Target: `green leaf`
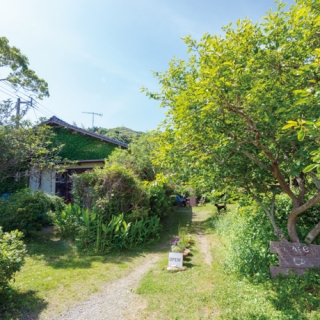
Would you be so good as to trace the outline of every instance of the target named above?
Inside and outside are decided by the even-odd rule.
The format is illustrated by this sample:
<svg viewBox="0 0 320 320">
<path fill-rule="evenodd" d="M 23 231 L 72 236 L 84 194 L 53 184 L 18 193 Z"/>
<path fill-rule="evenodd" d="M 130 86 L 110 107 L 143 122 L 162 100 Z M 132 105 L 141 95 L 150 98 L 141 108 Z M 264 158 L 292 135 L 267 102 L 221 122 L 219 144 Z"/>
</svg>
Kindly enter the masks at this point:
<svg viewBox="0 0 320 320">
<path fill-rule="evenodd" d="M 288 124 L 282 127 L 282 130 L 285 130 L 293 127 L 297 125 L 295 124 L 289 123 L 291 124 Z"/>
<path fill-rule="evenodd" d="M 303 141 L 305 137 L 305 130 L 306 129 L 302 128 L 298 131 L 298 139 L 299 141 Z"/>
<path fill-rule="evenodd" d="M 306 173 L 311 171 L 320 165 L 318 164 L 312 164 L 310 165 L 309 165 L 303 169 L 303 172 Z"/>
</svg>

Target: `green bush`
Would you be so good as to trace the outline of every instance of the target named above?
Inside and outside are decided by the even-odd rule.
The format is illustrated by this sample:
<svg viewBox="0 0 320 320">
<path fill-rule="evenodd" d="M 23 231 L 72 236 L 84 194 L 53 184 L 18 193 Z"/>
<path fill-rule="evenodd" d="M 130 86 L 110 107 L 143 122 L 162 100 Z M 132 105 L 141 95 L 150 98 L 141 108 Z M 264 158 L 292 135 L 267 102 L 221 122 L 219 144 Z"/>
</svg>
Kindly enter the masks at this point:
<svg viewBox="0 0 320 320">
<path fill-rule="evenodd" d="M 146 190 L 148 194 L 149 198 L 150 208 L 150 216 L 164 217 L 168 215 L 170 212 L 172 204 L 172 201 L 170 197 L 173 193 L 174 191 L 169 186 L 165 185 L 161 186 L 157 184 L 151 183 L 146 186 Z M 174 202 L 176 201 L 174 196 Z"/>
<path fill-rule="evenodd" d="M 269 245 L 269 240 L 276 240 L 270 223 L 264 212 L 259 208 L 251 206 L 247 206 L 239 208 L 238 212 L 228 214 L 219 218 L 216 222 L 216 227 L 218 232 L 225 239 L 226 257 L 225 265 L 227 269 L 233 272 L 239 273 L 244 276 L 252 276 L 256 274 L 260 274 L 269 275 L 269 265 L 277 265 L 276 260 L 276 255 L 270 254 Z"/>
<path fill-rule="evenodd" d="M 274 265 L 278 265 L 278 255 L 270 253 L 270 240 L 279 241 L 279 239 L 274 235 L 270 220 L 260 206 L 248 199 L 243 198 L 239 203 L 239 208 L 237 212 L 229 213 L 226 215 L 213 218 L 213 224 L 219 234 L 222 235 L 226 245 L 226 259 L 225 264 L 227 269 L 245 276 L 252 276 L 257 275 L 270 277 L 269 266 Z M 298 219 L 297 228 L 298 234 L 302 240 L 318 221 L 319 217 L 319 204 L 310 209 Z M 287 237 L 286 217 L 291 210 L 291 201 L 285 196 L 278 196 L 276 202 L 275 218 L 278 225 Z M 314 243 L 319 243 L 319 237 L 317 237 Z"/>
<path fill-rule="evenodd" d="M 21 268 L 25 261 L 26 249 L 21 239 L 23 235 L 22 233 L 16 230 L 9 233 L 3 232 L 0 226 L 0 292 L 4 289 L 10 280 L 14 278 L 14 274 Z"/>
<path fill-rule="evenodd" d="M 62 213 L 56 215 L 55 223 L 60 229 L 63 236 L 68 237 L 75 241 L 77 247 L 80 251 L 88 253 L 104 253 L 114 249 L 127 249 L 132 248 L 143 243 L 147 243 L 152 241 L 159 236 L 161 227 L 159 218 L 155 217 L 151 217 L 128 222 L 125 218 L 125 214 L 113 215 L 109 222 L 104 222 L 101 214 L 93 213 L 86 209 L 81 208 L 75 204 L 69 204 Z"/>
<path fill-rule="evenodd" d="M 110 165 L 74 177 L 74 194 L 75 204 L 67 207 L 60 215 L 56 215 L 56 222 L 63 234 L 74 239 L 78 249 L 84 252 L 102 253 L 115 249 L 126 249 L 152 241 L 158 236 L 160 228 L 160 217 L 167 215 L 170 208 L 170 189 L 150 184 L 144 185 L 130 169 L 117 165 Z"/>
<path fill-rule="evenodd" d="M 36 191 L 32 194 L 29 189 L 24 189 L 15 193 L 7 199 L 0 201 L 0 223 L 3 227 L 4 231 L 9 231 L 17 229 L 21 231 L 26 235 L 29 235 L 31 231 L 39 230 L 44 226 L 51 225 L 52 223 L 49 212 L 59 212 L 63 209 L 64 205 L 63 201 L 60 198 L 47 195 L 41 191 Z"/>
<path fill-rule="evenodd" d="M 83 226 L 79 229 L 78 235 L 76 239 L 76 245 L 80 251 L 88 253 L 105 253 L 115 249 L 121 250 L 124 249 L 130 249 L 142 244 L 146 244 L 154 241 L 157 237 L 158 239 L 161 228 L 160 219 L 156 217 L 152 217 L 128 223 L 124 219 L 124 215 L 121 214 L 117 216 L 112 216 L 112 218 L 108 224 L 102 224 L 98 216 L 93 215 L 93 219 L 91 221 L 91 227 Z"/>
<path fill-rule="evenodd" d="M 118 215 L 123 212 L 126 215 L 130 214 L 134 210 L 143 211 L 149 208 L 149 203 L 148 196 L 143 188 L 142 184 L 134 175 L 131 171 L 120 166 L 106 166 L 102 169 L 98 168 L 90 172 L 86 172 L 80 175 L 74 176 L 74 195 L 75 203 L 90 210 L 101 214 L 104 222 L 109 222 L 112 215 Z"/>
<path fill-rule="evenodd" d="M 18 191 L 19 190 L 27 187 L 27 180 L 24 176 L 24 178 L 20 180 L 18 180 L 14 177 L 10 177 L 0 182 L 0 196 L 4 193 L 13 193 Z"/>
<path fill-rule="evenodd" d="M 83 209 L 77 205 L 75 204 L 68 204 L 62 211 L 55 214 L 54 217 L 54 224 L 59 227 L 62 236 L 74 240 L 82 225 L 82 221 L 84 221 L 82 217 L 83 215 L 88 214 L 88 209 Z"/>
</svg>

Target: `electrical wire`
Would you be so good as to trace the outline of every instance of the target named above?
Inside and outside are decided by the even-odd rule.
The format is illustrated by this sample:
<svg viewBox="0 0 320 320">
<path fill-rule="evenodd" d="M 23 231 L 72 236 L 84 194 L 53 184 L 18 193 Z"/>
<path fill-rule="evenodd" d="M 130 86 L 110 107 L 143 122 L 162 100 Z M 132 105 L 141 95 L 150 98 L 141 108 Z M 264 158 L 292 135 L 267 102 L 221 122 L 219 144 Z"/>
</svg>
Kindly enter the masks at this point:
<svg viewBox="0 0 320 320">
<path fill-rule="evenodd" d="M 42 104 L 39 101 L 32 97 L 32 95 L 28 95 L 25 93 L 24 93 L 17 89 L 7 81 L 2 82 L 15 91 L 16 92 L 9 91 L 8 88 L 6 88 L 0 85 L 0 89 L 1 87 L 0 91 L 8 95 L 13 98 L 15 98 L 17 97 L 23 100 L 27 100 L 25 98 L 20 95 L 22 95 L 26 96 L 28 99 L 32 99 L 32 103 L 33 102 L 31 107 L 35 108 L 38 112 L 40 112 L 46 116 L 50 117 L 53 115 L 55 115 L 55 113 L 50 110 Z M 5 90 L 6 91 L 2 91 L 1 89 Z M 36 104 L 35 106 L 33 105 Z"/>
<path fill-rule="evenodd" d="M 3 92 L 7 94 L 7 95 L 11 95 L 11 98 L 13 94 L 14 96 L 14 98 L 19 98 L 23 100 L 24 100 L 26 99 L 22 97 L 17 94 L 17 93 L 9 91 L 8 89 L 0 85 L 0 88 L 6 91 L 7 92 L 1 91 Z"/>
<path fill-rule="evenodd" d="M 16 97 L 0 89 L 0 91 L 9 96 L 10 96 L 15 99 Z"/>
<path fill-rule="evenodd" d="M 33 111 L 35 116 L 37 120 L 38 123 L 38 118 L 35 111 L 35 108 L 33 108 Z"/>
<path fill-rule="evenodd" d="M 36 110 L 41 113 L 47 117 L 51 117 L 51 115 L 45 111 L 40 109 L 38 106 L 34 105 L 33 105 L 30 107 Z"/>
</svg>

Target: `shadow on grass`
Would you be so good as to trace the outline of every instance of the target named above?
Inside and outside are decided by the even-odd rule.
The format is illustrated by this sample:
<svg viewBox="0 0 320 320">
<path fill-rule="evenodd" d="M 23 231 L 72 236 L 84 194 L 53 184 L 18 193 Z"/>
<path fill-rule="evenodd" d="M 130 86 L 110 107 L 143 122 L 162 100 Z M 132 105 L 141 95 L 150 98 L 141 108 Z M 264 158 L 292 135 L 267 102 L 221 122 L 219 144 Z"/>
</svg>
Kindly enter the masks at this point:
<svg viewBox="0 0 320 320">
<path fill-rule="evenodd" d="M 166 239 L 167 238 L 173 238 L 173 237 L 178 235 L 178 231 L 179 227 L 184 227 L 188 225 L 191 225 L 192 219 L 193 214 L 192 207 L 179 207 L 175 209 L 174 209 L 172 213 L 162 221 L 163 223 L 163 227 L 162 240 Z"/>
<path fill-rule="evenodd" d="M 320 302 L 320 298 L 319 294 L 320 290 L 320 275 L 316 272 L 309 271 L 308 275 L 300 276 L 281 277 L 268 281 L 270 282 L 265 286 L 273 293 L 268 296 L 268 300 L 273 304 L 274 308 L 282 313 L 284 319 L 307 319 L 305 315 L 310 315 L 310 312 L 317 311 L 317 317 L 311 319 L 319 319 Z"/>
<path fill-rule="evenodd" d="M 37 292 L 33 291 L 29 291 L 22 293 L 19 292 L 10 288 L 3 293 L 0 293 L 0 319 L 12 319 L 31 320 L 38 319 L 41 312 L 47 307 L 48 303 L 42 299 L 37 296 Z"/>
<path fill-rule="evenodd" d="M 258 313 L 254 313 L 250 312 L 251 313 L 246 313 L 245 315 L 245 319 L 248 320 L 258 320 L 256 319 L 263 320 L 270 320 L 270 317 L 263 315 L 262 315 Z M 242 317 L 240 318 L 237 316 L 233 316 L 232 319 L 234 320 L 238 320 L 243 319 Z"/>
</svg>

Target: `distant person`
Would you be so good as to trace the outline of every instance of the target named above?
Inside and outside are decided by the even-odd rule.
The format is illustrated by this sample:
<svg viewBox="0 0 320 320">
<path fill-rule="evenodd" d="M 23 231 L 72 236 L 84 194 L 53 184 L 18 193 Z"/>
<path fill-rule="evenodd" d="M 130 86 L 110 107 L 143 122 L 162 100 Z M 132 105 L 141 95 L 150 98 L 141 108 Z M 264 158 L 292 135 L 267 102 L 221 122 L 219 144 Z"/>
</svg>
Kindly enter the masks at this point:
<svg viewBox="0 0 320 320">
<path fill-rule="evenodd" d="M 186 205 L 186 201 L 182 195 L 178 195 L 176 196 L 176 200 L 178 204 L 179 205 L 185 207 Z"/>
</svg>

